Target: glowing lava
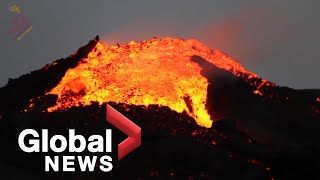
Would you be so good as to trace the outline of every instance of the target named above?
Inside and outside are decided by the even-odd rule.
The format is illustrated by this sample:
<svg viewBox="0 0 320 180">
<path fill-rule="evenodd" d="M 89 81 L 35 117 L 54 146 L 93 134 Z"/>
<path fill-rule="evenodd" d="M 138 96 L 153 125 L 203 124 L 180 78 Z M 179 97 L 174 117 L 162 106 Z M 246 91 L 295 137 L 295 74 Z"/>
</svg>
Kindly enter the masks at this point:
<svg viewBox="0 0 320 180">
<path fill-rule="evenodd" d="M 258 78 L 258 76 L 245 70 L 240 64 L 220 51 L 216 50 L 211 50 L 201 43 L 193 39 L 189 40 L 167 38 L 159 39 L 155 38 L 148 41 L 138 42 L 131 42 L 128 44 L 109 47 L 100 41 L 93 50 L 89 53 L 88 57 L 81 60 L 77 67 L 68 70 L 58 85 L 46 94 L 54 94 L 58 95 L 58 100 L 55 106 L 48 109 L 49 112 L 72 107 L 73 106 L 90 105 L 92 101 L 102 103 L 111 101 L 113 102 L 147 106 L 151 104 L 155 104 L 168 107 L 180 113 L 184 111 L 194 118 L 199 126 L 211 127 L 214 117 L 210 116 L 206 109 L 207 89 L 208 83 L 207 79 L 200 74 L 201 68 L 197 63 L 191 61 L 191 57 L 195 55 L 200 56 L 218 67 L 229 71 L 238 76 L 244 75 L 248 78 Z"/>
</svg>

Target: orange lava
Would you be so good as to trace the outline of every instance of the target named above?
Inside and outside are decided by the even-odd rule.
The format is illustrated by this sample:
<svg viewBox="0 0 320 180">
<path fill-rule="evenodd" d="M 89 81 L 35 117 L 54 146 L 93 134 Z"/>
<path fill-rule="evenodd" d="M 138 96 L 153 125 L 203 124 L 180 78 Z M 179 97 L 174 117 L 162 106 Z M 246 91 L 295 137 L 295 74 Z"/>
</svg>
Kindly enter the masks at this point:
<svg viewBox="0 0 320 180">
<path fill-rule="evenodd" d="M 58 95 L 58 102 L 52 107 L 48 108 L 48 112 L 56 111 L 74 106 L 90 105 L 92 101 L 98 102 L 101 104 L 105 102 L 113 102 L 147 106 L 151 104 L 156 104 L 162 106 L 166 106 L 179 113 L 184 111 L 196 120 L 197 124 L 204 127 L 211 127 L 215 117 L 210 117 L 205 107 L 206 103 L 208 80 L 200 74 L 201 68 L 197 63 L 191 61 L 191 57 L 195 55 L 200 56 L 218 67 L 225 69 L 238 76 L 246 75 L 249 78 L 259 78 L 256 74 L 246 71 L 240 64 L 230 57 L 218 50 L 211 50 L 201 43 L 193 39 L 189 40 L 168 38 L 159 39 L 155 38 L 148 41 L 138 42 L 131 42 L 127 44 L 109 47 L 100 41 L 93 50 L 89 53 L 88 57 L 81 60 L 77 67 L 68 70 L 58 85 L 46 94 L 54 94 Z"/>
</svg>

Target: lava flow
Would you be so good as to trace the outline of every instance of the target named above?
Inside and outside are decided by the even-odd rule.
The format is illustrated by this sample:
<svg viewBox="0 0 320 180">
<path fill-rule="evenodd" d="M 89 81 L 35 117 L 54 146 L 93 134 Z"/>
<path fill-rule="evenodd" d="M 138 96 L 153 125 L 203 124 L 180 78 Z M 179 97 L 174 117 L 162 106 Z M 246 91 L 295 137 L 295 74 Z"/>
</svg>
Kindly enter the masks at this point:
<svg viewBox="0 0 320 180">
<path fill-rule="evenodd" d="M 160 39 L 155 38 L 148 41 L 138 42 L 131 42 L 125 45 L 108 46 L 100 41 L 90 53 L 87 58 L 83 58 L 75 68 L 68 70 L 58 85 L 46 94 L 53 94 L 58 95 L 57 103 L 52 107 L 48 108 L 49 112 L 60 110 L 74 106 L 89 105 L 93 102 L 99 102 L 100 104 L 111 101 L 113 102 L 147 106 L 153 104 L 162 106 L 166 106 L 180 113 L 185 112 L 195 119 L 198 125 L 206 127 L 211 127 L 214 117 L 210 116 L 206 109 L 208 80 L 200 74 L 202 68 L 196 63 L 191 60 L 191 56 L 200 56 L 218 67 L 229 71 L 239 77 L 244 75 L 247 79 L 254 78 L 258 78 L 258 76 L 244 69 L 239 63 L 218 50 L 211 50 L 201 43 L 196 40 L 190 40 L 167 38 Z M 262 95 L 257 88 L 254 93 Z"/>
</svg>

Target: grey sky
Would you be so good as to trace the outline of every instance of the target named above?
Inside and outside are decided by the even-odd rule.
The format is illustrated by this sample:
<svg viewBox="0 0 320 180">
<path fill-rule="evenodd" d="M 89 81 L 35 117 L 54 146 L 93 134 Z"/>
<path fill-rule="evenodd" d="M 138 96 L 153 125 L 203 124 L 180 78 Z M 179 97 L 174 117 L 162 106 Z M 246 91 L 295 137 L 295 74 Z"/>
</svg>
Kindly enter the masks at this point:
<svg viewBox="0 0 320 180">
<path fill-rule="evenodd" d="M 26 73 L 40 68 L 56 59 L 68 56 L 97 35 L 99 35 L 109 43 L 124 43 L 131 40 L 146 40 L 154 36 L 160 37 L 167 36 L 190 38 L 196 38 L 213 48 L 221 49 L 242 63 L 247 69 L 256 73 L 262 77 L 283 86 L 288 86 L 296 88 L 320 88 L 320 69 L 320 1 L 314 0 L 270 0 L 266 1 L 254 0 L 175 0 L 163 0 L 159 1 L 145 0 L 84 1 L 46 0 L 41 1 L 3 0 L 0 4 L 1 9 L 0 13 L 1 27 L 0 31 L 1 43 L 0 86 L 6 85 L 8 77 L 14 78 Z M 13 26 L 10 22 L 14 16 L 8 9 L 13 4 L 17 4 L 21 9 L 23 14 L 32 26 L 32 30 L 18 41 L 12 39 L 5 33 Z"/>
</svg>

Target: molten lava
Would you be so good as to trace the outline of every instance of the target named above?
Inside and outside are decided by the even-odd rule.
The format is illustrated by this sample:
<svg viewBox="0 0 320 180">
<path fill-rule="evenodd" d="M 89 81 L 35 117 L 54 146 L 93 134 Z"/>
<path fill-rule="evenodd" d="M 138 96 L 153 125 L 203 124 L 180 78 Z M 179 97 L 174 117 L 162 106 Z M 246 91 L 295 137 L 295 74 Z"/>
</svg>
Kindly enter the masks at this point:
<svg viewBox="0 0 320 180">
<path fill-rule="evenodd" d="M 200 74 L 201 68 L 197 63 L 190 60 L 193 55 L 200 56 L 218 67 L 229 71 L 239 77 L 244 75 L 247 79 L 259 77 L 257 75 L 247 71 L 237 62 L 220 51 L 216 50 L 211 50 L 201 43 L 196 40 L 188 40 L 168 38 L 159 39 L 155 38 L 148 41 L 138 42 L 131 42 L 125 45 L 120 45 L 108 47 L 105 43 L 99 42 L 93 50 L 89 53 L 88 57 L 81 60 L 77 67 L 68 70 L 58 85 L 46 94 L 54 94 L 58 95 L 57 103 L 52 107 L 48 108 L 48 112 L 69 108 L 73 106 L 90 105 L 93 101 L 101 104 L 109 101 L 137 105 L 145 105 L 156 104 L 162 106 L 166 106 L 179 113 L 185 112 L 195 119 L 198 125 L 206 127 L 211 127 L 214 117 L 210 117 L 206 109 L 207 91 L 208 83 L 207 79 Z M 261 94 L 258 89 L 253 93 Z"/>
</svg>

